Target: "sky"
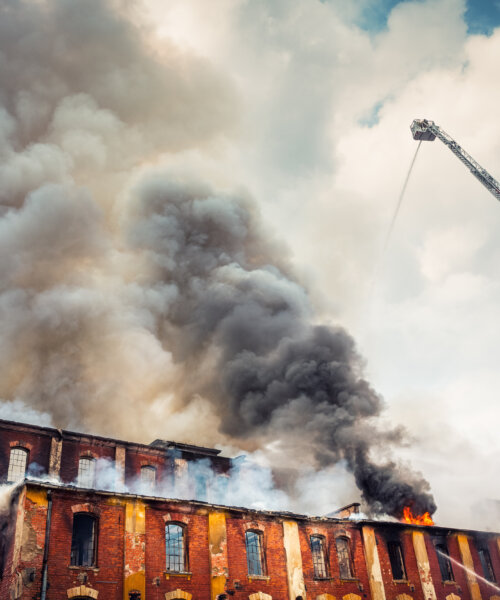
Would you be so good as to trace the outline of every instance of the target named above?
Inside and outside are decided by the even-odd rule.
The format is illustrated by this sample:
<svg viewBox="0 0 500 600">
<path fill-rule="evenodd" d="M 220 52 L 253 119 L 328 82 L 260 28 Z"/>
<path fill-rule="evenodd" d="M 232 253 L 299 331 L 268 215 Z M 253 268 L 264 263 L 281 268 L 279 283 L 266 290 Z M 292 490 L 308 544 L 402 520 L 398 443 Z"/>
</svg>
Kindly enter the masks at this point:
<svg viewBox="0 0 500 600">
<path fill-rule="evenodd" d="M 129 429 L 125 429 L 126 414 L 82 423 L 90 431 L 147 440 L 159 437 L 161 418 L 168 424 L 169 439 L 221 446 L 228 453 L 238 450 L 232 439 L 222 436 L 217 418 L 198 396 L 183 410 L 162 389 L 181 385 L 170 358 L 146 335 L 149 315 L 109 304 L 110 297 L 149 307 L 168 301 L 168 294 L 122 286 L 142 270 L 141 256 L 126 257 L 115 241 L 118 227 L 132 219 L 135 205 L 127 199 L 149 169 L 195 174 L 219 190 L 234 190 L 254 203 L 273 248 L 306 291 L 314 322 L 346 327 L 356 342 L 366 378 L 384 401 L 383 423 L 407 428 L 406 443 L 393 452 L 423 474 L 430 484 L 438 506 L 436 522 L 448 526 L 500 529 L 498 464 L 500 459 L 497 350 L 500 337 L 499 204 L 440 141 L 422 142 L 390 240 L 384 243 L 416 145 L 409 128 L 413 118 L 432 118 L 498 180 L 500 176 L 500 124 L 498 113 L 500 54 L 500 3 L 491 1 L 427 0 L 397 2 L 392 0 L 211 0 L 146 0 L 110 3 L 112 10 L 137 30 L 143 48 L 156 62 L 141 62 L 131 41 L 121 44 L 119 25 L 108 36 L 110 70 L 85 43 L 87 30 L 62 11 L 57 26 L 74 41 L 75 48 L 63 43 L 22 74 L 11 71 L 14 104 L 2 103 L 21 124 L 19 136 L 27 148 L 7 165 L 0 197 L 4 201 L 35 188 L 41 182 L 77 182 L 98 200 L 100 218 L 85 191 L 53 202 L 47 210 L 37 207 L 37 195 L 28 207 L 41 222 L 52 214 L 52 224 L 37 231 L 8 211 L 0 224 L 0 237 L 13 261 L 1 274 L 8 290 L 37 288 L 41 271 L 53 282 L 64 272 L 65 310 L 80 304 L 82 297 L 67 292 L 83 268 L 93 320 L 82 329 L 73 323 L 80 345 L 97 340 L 102 313 L 112 325 L 96 356 L 81 366 L 83 371 L 100 373 L 114 368 L 124 375 L 120 393 L 150 400 L 148 416 L 134 417 Z M 72 422 L 61 406 L 51 415 L 46 397 L 58 377 L 46 370 L 41 386 L 48 390 L 34 403 L 19 355 L 0 356 L 5 370 L 0 415 L 61 426 Z M 56 299 L 46 297 L 37 307 L 37 326 L 53 335 Z M 14 327 L 15 317 L 0 332 L 6 341 L 23 339 L 18 348 L 34 347 L 28 328 Z M 347 477 L 335 473 L 331 480 L 347 492 L 327 489 L 336 502 L 358 499 Z M 68 234 L 51 253 L 39 251 L 54 234 L 52 226 Z M 29 145 L 44 118 L 49 123 L 41 145 Z M 58 78 L 46 78 L 44 61 L 56 63 Z M 82 71 L 64 71 L 74 50 Z M 23 299 L 11 294 L 4 305 L 17 310 Z M 0 120 L 5 140 L 12 129 L 10 116 Z M 73 345 L 56 338 L 70 362 Z M 101 396 L 96 396 L 89 409 L 106 411 Z M 48 118 L 54 90 L 63 98 Z M 38 70 L 42 74 L 32 89 L 27 82 Z M 74 205 L 76 220 L 61 218 Z M 110 237 L 99 237 L 100 226 L 109 228 Z M 18 271 L 27 256 L 34 266 Z M 106 268 L 93 267 L 106 254 Z M 157 76 L 157 63 L 169 75 Z M 26 14 L 35 14 L 35 1 Z M 125 321 L 128 335 L 120 335 Z"/>
<path fill-rule="evenodd" d="M 346 326 L 353 334 L 366 361 L 366 374 L 387 403 L 387 418 L 406 426 L 414 440 L 399 452 L 429 478 L 439 506 L 435 519 L 442 524 L 498 528 L 500 521 L 488 501 L 500 498 L 497 468 L 500 459 L 497 350 L 499 337 L 499 246 L 500 206 L 439 141 L 422 144 L 388 248 L 383 252 L 384 239 L 416 146 L 408 128 L 414 118 L 432 118 L 495 177 L 500 178 L 500 125 L 497 112 L 500 35 L 499 3 L 438 0 L 411 2 L 221 2 L 208 15 L 200 3 L 174 3 L 169 15 L 158 16 L 162 9 L 156 6 L 160 39 L 173 35 L 179 43 L 205 55 L 237 81 L 243 104 L 243 135 L 228 151 L 235 173 L 257 199 L 268 222 L 290 248 L 295 266 L 307 282 L 323 318 Z M 206 25 L 197 38 L 197 18 Z"/>
</svg>

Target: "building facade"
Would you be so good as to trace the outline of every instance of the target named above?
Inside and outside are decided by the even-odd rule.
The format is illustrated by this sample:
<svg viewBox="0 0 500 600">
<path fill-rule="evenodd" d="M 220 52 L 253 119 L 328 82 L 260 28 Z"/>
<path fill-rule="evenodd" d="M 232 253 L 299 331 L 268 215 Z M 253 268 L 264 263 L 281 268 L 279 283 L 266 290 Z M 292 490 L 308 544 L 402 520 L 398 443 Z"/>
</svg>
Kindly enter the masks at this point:
<svg viewBox="0 0 500 600">
<path fill-rule="evenodd" d="M 189 475 L 191 462 L 207 461 L 220 477 L 227 477 L 232 460 L 220 456 L 217 450 L 158 440 L 147 446 L 100 437 L 3 421 L 0 425 L 0 479 L 18 484 L 3 488 L 3 511 L 0 524 L 0 600 L 211 600 L 232 598 L 244 600 L 500 600 L 500 534 L 345 518 L 313 517 L 211 504 L 207 501 L 182 500 L 157 495 L 159 489 L 175 489 L 175 480 Z M 100 459 L 113 464 L 116 481 L 108 490 L 96 488 Z"/>
</svg>

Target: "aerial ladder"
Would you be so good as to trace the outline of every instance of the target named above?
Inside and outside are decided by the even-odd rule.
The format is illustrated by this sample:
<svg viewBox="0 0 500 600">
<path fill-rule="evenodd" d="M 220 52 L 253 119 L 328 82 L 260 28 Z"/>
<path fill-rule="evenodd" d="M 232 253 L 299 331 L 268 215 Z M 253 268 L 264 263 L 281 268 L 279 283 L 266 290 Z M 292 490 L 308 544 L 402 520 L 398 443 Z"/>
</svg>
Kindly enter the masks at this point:
<svg viewBox="0 0 500 600">
<path fill-rule="evenodd" d="M 424 141 L 432 141 L 437 137 L 457 156 L 462 163 L 466 165 L 474 176 L 494 195 L 496 199 L 500 201 L 500 183 L 494 178 L 445 132 L 432 121 L 424 119 L 415 119 L 411 125 L 411 131 L 414 139 Z"/>
</svg>

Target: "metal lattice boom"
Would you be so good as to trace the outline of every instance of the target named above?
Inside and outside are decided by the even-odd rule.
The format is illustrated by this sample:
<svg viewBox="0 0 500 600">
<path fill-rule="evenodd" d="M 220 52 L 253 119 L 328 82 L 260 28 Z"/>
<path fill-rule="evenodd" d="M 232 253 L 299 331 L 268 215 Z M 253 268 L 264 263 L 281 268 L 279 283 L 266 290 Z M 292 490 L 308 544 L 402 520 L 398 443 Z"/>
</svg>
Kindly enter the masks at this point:
<svg viewBox="0 0 500 600">
<path fill-rule="evenodd" d="M 445 132 L 432 121 L 424 119 L 415 119 L 411 125 L 412 136 L 416 140 L 432 141 L 437 137 L 457 156 L 462 163 L 466 165 L 474 176 L 494 195 L 496 199 L 500 201 L 500 183 L 494 178 Z"/>
</svg>

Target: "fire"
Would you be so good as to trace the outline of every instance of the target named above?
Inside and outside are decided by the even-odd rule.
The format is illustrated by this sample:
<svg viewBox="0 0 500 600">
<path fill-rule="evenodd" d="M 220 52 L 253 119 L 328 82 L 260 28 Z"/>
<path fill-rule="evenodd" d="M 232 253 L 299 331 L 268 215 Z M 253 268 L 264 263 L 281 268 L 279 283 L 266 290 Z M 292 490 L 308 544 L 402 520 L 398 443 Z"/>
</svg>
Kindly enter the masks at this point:
<svg viewBox="0 0 500 600">
<path fill-rule="evenodd" d="M 419 525 L 424 525 L 431 526 L 435 524 L 431 517 L 429 512 L 425 512 L 424 514 L 420 515 L 413 515 L 410 506 L 404 508 L 402 521 L 407 523 Z"/>
</svg>

